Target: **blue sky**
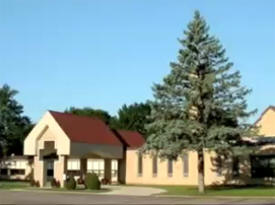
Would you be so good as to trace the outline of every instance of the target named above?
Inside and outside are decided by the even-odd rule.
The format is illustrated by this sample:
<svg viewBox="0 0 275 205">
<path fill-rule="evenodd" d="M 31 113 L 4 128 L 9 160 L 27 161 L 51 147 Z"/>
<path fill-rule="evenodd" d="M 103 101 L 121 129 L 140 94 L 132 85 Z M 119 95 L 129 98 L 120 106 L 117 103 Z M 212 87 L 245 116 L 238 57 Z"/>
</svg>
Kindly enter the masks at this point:
<svg viewBox="0 0 275 205">
<path fill-rule="evenodd" d="M 259 113 L 250 120 L 254 120 L 269 104 L 275 104 L 275 0 L 233 0 L 229 1 L 211 0 L 207 1 L 197 0 L 115 0 L 61 0 L 57 1 L 17 0 L 0 0 L 0 85 L 6 83 L 19 91 L 17 98 L 24 107 L 25 113 L 35 122 L 49 109 L 62 111 L 70 106 L 82 107 L 87 106 L 104 109 L 115 115 L 123 103 L 142 102 L 152 98 L 151 86 L 155 82 L 160 82 L 165 75 L 170 71 L 169 62 L 176 60 L 179 45 L 177 38 L 182 37 L 182 33 L 188 22 L 192 19 L 194 10 L 198 9 L 206 19 L 211 28 L 210 32 L 219 38 L 226 49 L 230 60 L 234 62 L 234 68 L 241 71 L 243 84 L 254 90 L 248 99 L 249 107 L 258 109 Z"/>
</svg>

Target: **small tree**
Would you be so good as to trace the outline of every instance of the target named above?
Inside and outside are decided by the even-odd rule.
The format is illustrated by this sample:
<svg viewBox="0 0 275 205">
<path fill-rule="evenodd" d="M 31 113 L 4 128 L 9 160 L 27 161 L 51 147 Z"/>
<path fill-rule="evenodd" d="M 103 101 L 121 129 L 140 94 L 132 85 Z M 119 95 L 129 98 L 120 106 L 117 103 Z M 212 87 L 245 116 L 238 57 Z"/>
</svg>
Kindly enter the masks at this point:
<svg viewBox="0 0 275 205">
<path fill-rule="evenodd" d="M 247 104 L 245 98 L 251 91 L 240 85 L 241 73 L 231 71 L 232 64 L 225 55 L 225 51 L 220 44 L 219 40 L 208 34 L 209 28 L 204 20 L 198 11 L 196 11 L 193 20 L 189 23 L 186 31 L 184 32 L 185 38 L 179 40 L 182 47 L 179 51 L 178 62 L 170 64 L 172 69 L 170 74 L 164 78 L 163 83 L 154 85 L 153 89 L 155 100 L 151 102 L 151 113 L 150 117 L 152 121 L 147 127 L 150 134 L 147 140 L 147 144 L 144 150 L 157 150 L 160 156 L 172 159 L 176 159 L 180 155 L 186 150 L 196 151 L 198 154 L 198 184 L 199 192 L 204 192 L 204 152 L 207 150 L 213 150 L 217 152 L 229 151 L 234 146 L 240 142 L 242 136 L 249 136 L 249 125 L 244 120 L 256 111 L 247 112 Z"/>
<path fill-rule="evenodd" d="M 0 89 L 0 155 L 8 155 L 12 153 L 17 154 L 22 154 L 23 150 L 23 141 L 27 134 L 30 130 L 32 126 L 29 118 L 23 115 L 23 106 L 18 103 L 15 98 L 18 92 L 12 89 L 7 85 L 3 85 Z"/>
</svg>

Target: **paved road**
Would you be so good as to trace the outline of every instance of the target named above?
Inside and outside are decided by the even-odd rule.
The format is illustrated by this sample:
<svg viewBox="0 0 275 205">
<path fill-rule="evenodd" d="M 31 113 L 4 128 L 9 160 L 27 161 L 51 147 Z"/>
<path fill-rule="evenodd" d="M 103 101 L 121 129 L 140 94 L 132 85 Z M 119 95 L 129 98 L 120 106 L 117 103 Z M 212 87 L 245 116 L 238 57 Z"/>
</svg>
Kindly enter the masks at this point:
<svg viewBox="0 0 275 205">
<path fill-rule="evenodd" d="M 233 198 L 235 199 L 223 198 L 225 199 L 219 198 L 214 199 L 206 198 L 184 198 L 148 196 L 122 196 L 102 195 L 88 194 L 84 193 L 80 194 L 59 193 L 35 191 L 0 191 L 0 204 L 170 204 L 168 205 L 175 204 L 198 205 L 199 204 L 208 205 L 215 205 L 219 204 L 224 205 L 231 205 L 235 204 L 242 205 L 246 204 L 261 205 L 275 205 L 275 198 L 271 199 L 249 199 Z"/>
</svg>

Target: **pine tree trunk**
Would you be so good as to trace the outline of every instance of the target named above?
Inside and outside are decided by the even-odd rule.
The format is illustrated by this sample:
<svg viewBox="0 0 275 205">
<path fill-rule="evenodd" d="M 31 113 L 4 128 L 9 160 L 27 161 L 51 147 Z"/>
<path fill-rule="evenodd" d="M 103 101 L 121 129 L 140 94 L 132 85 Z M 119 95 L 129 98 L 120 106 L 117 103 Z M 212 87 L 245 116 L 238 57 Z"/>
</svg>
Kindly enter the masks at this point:
<svg viewBox="0 0 275 205">
<path fill-rule="evenodd" d="M 204 184 L 204 158 L 203 151 L 199 151 L 198 154 L 198 189 L 199 193 L 204 193 L 204 187 L 205 189 Z"/>
</svg>

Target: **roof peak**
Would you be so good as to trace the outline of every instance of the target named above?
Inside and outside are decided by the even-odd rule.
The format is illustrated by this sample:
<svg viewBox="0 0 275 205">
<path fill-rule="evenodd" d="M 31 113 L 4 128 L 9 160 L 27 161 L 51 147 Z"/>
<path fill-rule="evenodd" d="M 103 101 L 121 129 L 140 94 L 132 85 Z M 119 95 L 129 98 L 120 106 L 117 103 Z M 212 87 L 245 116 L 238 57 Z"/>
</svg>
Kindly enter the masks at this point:
<svg viewBox="0 0 275 205">
<path fill-rule="evenodd" d="M 54 114 L 58 114 L 71 116 L 83 118 L 92 119 L 99 120 L 105 123 L 106 124 L 101 118 L 94 116 L 89 116 L 81 115 L 70 113 L 62 112 L 58 111 L 48 110 L 49 113 Z"/>
<path fill-rule="evenodd" d="M 269 105 L 261 114 L 259 118 L 254 122 L 254 125 L 256 125 L 262 118 L 267 111 L 271 109 L 271 110 L 275 111 L 275 105 Z"/>
</svg>

